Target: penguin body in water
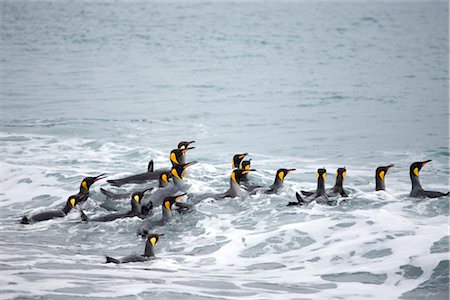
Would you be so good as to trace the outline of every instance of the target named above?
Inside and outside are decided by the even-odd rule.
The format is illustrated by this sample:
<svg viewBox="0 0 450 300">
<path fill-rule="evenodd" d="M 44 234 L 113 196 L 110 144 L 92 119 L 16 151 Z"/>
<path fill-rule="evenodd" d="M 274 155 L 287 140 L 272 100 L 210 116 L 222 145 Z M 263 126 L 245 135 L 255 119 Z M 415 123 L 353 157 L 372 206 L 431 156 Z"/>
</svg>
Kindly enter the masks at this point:
<svg viewBox="0 0 450 300">
<path fill-rule="evenodd" d="M 284 180 L 287 175 L 288 174 L 295 171 L 297 169 L 285 169 L 281 168 L 283 169 L 278 169 L 275 178 L 274 182 L 270 187 L 266 188 L 257 188 L 250 192 L 251 195 L 258 193 L 272 194 L 276 194 L 280 192 L 283 187 L 284 183 Z"/>
<path fill-rule="evenodd" d="M 232 198 L 233 198 L 241 196 L 241 189 L 240 185 L 241 181 L 241 177 L 246 174 L 253 171 L 257 171 L 254 169 L 243 170 L 241 169 L 236 169 L 232 171 L 230 178 L 230 186 L 228 190 L 224 193 L 214 195 L 210 196 L 215 199 Z"/>
<path fill-rule="evenodd" d="M 173 216 L 173 209 L 172 209 L 174 204 L 186 195 L 186 193 L 185 193 L 174 196 L 169 196 L 164 198 L 161 205 L 162 209 L 162 215 L 161 219 L 157 220 L 150 220 L 138 230 L 138 234 L 141 235 L 146 235 L 149 230 L 155 227 L 162 226 L 171 221 Z"/>
<path fill-rule="evenodd" d="M 436 191 L 427 191 L 423 189 L 420 183 L 419 178 L 419 173 L 422 167 L 426 165 L 428 163 L 432 161 L 430 160 L 426 160 L 428 161 L 419 162 L 415 162 L 411 164 L 410 169 L 410 177 L 412 185 L 412 189 L 410 193 L 410 197 L 421 198 L 435 198 L 449 195 L 449 192 L 445 193 L 440 192 Z"/>
<path fill-rule="evenodd" d="M 248 173 L 244 174 L 243 174 L 241 178 L 240 183 L 243 188 L 249 192 L 251 192 L 256 189 L 261 188 L 261 186 L 259 185 L 255 185 L 250 182 L 248 177 Z M 249 159 L 241 162 L 240 169 L 247 170 L 251 169 L 251 159 Z"/>
<path fill-rule="evenodd" d="M 108 180 L 107 182 L 115 186 L 120 186 L 131 183 L 138 184 L 158 179 L 160 174 L 171 170 L 169 168 L 165 169 L 154 170 L 153 160 L 151 160 L 148 165 L 147 172 L 135 175 L 132 175 L 124 178 L 118 179 Z M 196 148 L 188 146 L 196 141 L 191 141 L 187 142 L 183 141 L 178 144 L 178 148 L 171 151 L 170 155 L 170 159 L 172 164 L 177 161 L 181 164 L 185 162 L 186 151 Z M 174 151 L 178 149 L 180 151 Z"/>
<path fill-rule="evenodd" d="M 143 205 L 145 206 L 159 207 L 162 203 L 165 197 L 172 196 L 178 192 L 187 190 L 189 186 L 185 183 L 184 179 L 186 174 L 186 169 L 191 166 L 197 163 L 196 161 L 192 161 L 181 165 L 174 165 L 170 171 L 170 173 L 164 173 L 162 176 L 164 178 L 163 181 L 166 181 L 167 186 L 163 188 L 157 190 L 149 196 L 147 203 Z M 170 174 L 170 178 L 169 175 L 165 176 L 164 177 L 164 174 Z M 169 178 L 171 180 L 169 183 Z"/>
<path fill-rule="evenodd" d="M 325 168 L 321 168 L 317 170 L 317 187 L 316 191 L 312 194 L 303 199 L 299 193 L 296 193 L 297 202 L 290 202 L 289 201 L 288 206 L 293 205 L 306 205 L 312 202 L 313 201 L 315 201 L 320 204 L 331 204 L 325 189 L 325 181 L 327 173 Z"/>
<path fill-rule="evenodd" d="M 93 218 L 89 218 L 82 212 L 81 216 L 83 221 L 96 222 L 105 222 L 112 221 L 117 219 L 134 217 L 136 216 L 142 218 L 146 215 L 151 211 L 152 207 L 145 207 L 144 209 L 141 202 L 146 192 L 150 192 L 153 188 L 151 188 L 141 192 L 137 192 L 132 194 L 131 199 L 131 211 L 124 213 L 120 213 L 110 214 L 98 217 Z"/>
<path fill-rule="evenodd" d="M 393 166 L 395 165 L 391 164 L 386 166 L 378 166 L 375 172 L 375 182 L 376 184 L 375 189 L 376 191 L 385 190 L 385 176 L 390 168 L 395 167 Z"/>
<path fill-rule="evenodd" d="M 343 168 L 338 168 L 336 172 L 336 180 L 335 184 L 332 188 L 326 189 L 326 193 L 328 197 L 336 197 L 334 196 L 348 197 L 348 195 L 343 186 L 343 182 L 345 177 L 346 177 L 346 169 L 345 167 Z M 314 194 L 316 192 L 308 191 L 301 191 L 302 195 L 306 196 L 310 196 Z"/>
<path fill-rule="evenodd" d="M 100 190 L 107 198 L 111 200 L 116 199 L 122 199 L 130 197 L 130 195 L 133 193 L 131 192 L 119 193 L 115 193 L 102 188 L 100 188 Z M 159 182 L 158 188 L 161 189 L 167 187 L 169 184 L 169 180 L 171 176 L 170 170 L 165 172 L 162 172 L 159 176 L 158 180 Z"/>
<path fill-rule="evenodd" d="M 58 210 L 47 211 L 36 214 L 30 217 L 24 216 L 23 217 L 20 223 L 23 224 L 28 224 L 36 222 L 44 221 L 56 218 L 60 218 L 64 217 L 74 208 L 76 208 L 76 205 L 80 203 L 80 196 L 78 193 L 77 195 L 73 195 L 69 197 L 67 201 L 65 206 L 62 209 Z"/>
<path fill-rule="evenodd" d="M 154 258 L 155 256 L 154 248 L 159 240 L 159 237 L 163 236 L 165 234 L 147 234 L 146 237 L 146 243 L 144 251 L 144 254 L 140 255 L 136 254 L 129 255 L 125 257 L 118 259 L 109 256 L 105 256 L 106 260 L 106 263 L 115 263 L 117 264 L 135 262 L 142 262 L 150 260 Z"/>
</svg>

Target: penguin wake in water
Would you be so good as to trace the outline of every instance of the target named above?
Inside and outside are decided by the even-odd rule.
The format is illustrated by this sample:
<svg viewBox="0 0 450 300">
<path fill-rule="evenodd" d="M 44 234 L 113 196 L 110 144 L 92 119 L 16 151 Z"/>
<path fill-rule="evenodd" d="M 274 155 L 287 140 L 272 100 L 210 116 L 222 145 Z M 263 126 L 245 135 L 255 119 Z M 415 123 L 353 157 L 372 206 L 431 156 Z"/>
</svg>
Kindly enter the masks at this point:
<svg viewBox="0 0 450 300">
<path fill-rule="evenodd" d="M 395 167 L 393 166 L 395 165 L 391 164 L 386 166 L 381 166 L 376 169 L 375 174 L 375 181 L 376 185 L 375 189 L 376 191 L 385 190 L 385 177 L 387 173 L 390 168 Z"/>
<path fill-rule="evenodd" d="M 100 187 L 100 191 L 107 197 L 107 199 L 113 200 L 111 199 L 122 199 L 130 197 L 131 193 L 133 192 L 119 193 L 115 193 L 105 189 L 101 188 Z M 169 184 L 169 179 L 171 175 L 169 170 L 165 172 L 162 172 L 159 176 L 159 183 L 158 188 L 161 189 L 167 187 Z"/>
<path fill-rule="evenodd" d="M 82 211 L 81 215 L 82 221 L 97 222 L 106 222 L 111 221 L 122 218 L 128 218 L 137 216 L 138 217 L 143 218 L 151 211 L 152 207 L 147 207 L 143 208 L 141 202 L 146 192 L 150 192 L 153 188 L 151 188 L 140 192 L 133 193 L 131 197 L 131 211 L 124 213 L 118 213 L 106 215 L 94 218 L 88 218 Z"/>
<path fill-rule="evenodd" d="M 410 176 L 412 185 L 412 189 L 410 193 L 410 197 L 421 198 L 435 198 L 443 196 L 448 196 L 450 192 L 444 193 L 436 191 L 427 191 L 423 189 L 420 183 L 419 178 L 419 173 L 422 167 L 426 165 L 428 163 L 432 161 L 430 160 L 426 160 L 428 161 L 419 162 L 415 162 L 411 164 L 410 169 Z"/>
<path fill-rule="evenodd" d="M 336 197 L 334 196 L 348 197 L 348 195 L 343 186 L 343 182 L 345 177 L 346 177 L 346 169 L 345 167 L 343 168 L 338 168 L 336 172 L 336 180 L 335 184 L 332 188 L 326 189 L 326 193 L 328 197 Z M 302 195 L 306 196 L 310 196 L 314 194 L 316 192 L 308 191 L 301 191 Z"/>
<path fill-rule="evenodd" d="M 306 205 L 310 203 L 315 200 L 317 203 L 324 204 L 328 204 L 329 200 L 325 189 L 325 181 L 327 173 L 325 168 L 321 168 L 317 170 L 317 187 L 316 192 L 315 192 L 309 196 L 304 199 L 301 196 L 297 191 L 296 196 L 298 202 L 290 202 L 289 201 L 288 206 L 295 205 Z"/>
<path fill-rule="evenodd" d="M 67 201 L 65 206 L 61 209 L 59 210 L 47 211 L 40 213 L 37 214 L 30 217 L 24 216 L 23 217 L 20 223 L 23 224 L 28 224 L 36 222 L 44 221 L 56 218 L 61 218 L 65 216 L 74 208 L 76 208 L 76 205 L 80 203 L 80 197 L 82 197 L 78 194 L 79 195 L 74 195 L 69 197 Z"/>
<path fill-rule="evenodd" d="M 93 177 L 87 177 L 83 179 L 80 185 L 79 193 L 77 194 L 79 197 L 79 202 L 83 202 L 87 200 L 89 196 L 89 190 L 92 185 L 96 182 L 100 180 L 105 178 L 104 174 L 100 174 L 100 175 Z"/>
<path fill-rule="evenodd" d="M 284 180 L 287 175 L 288 174 L 295 171 L 297 169 L 278 169 L 276 174 L 274 183 L 269 187 L 267 188 L 257 188 L 250 192 L 251 195 L 258 193 L 273 194 L 279 193 L 283 187 L 284 183 Z"/>
<path fill-rule="evenodd" d="M 135 175 L 132 175 L 124 178 L 118 179 L 107 180 L 107 182 L 115 186 L 120 186 L 131 183 L 138 184 L 143 183 L 154 180 L 157 180 L 160 174 L 164 172 L 170 171 L 170 169 L 164 169 L 154 170 L 153 163 L 153 159 L 149 163 L 147 172 Z M 186 151 L 195 148 L 193 147 L 187 147 L 195 141 L 191 141 L 189 142 L 179 142 L 177 151 L 172 150 L 170 155 L 170 159 L 173 164 L 173 159 L 179 162 L 182 164 L 185 160 Z"/>
<path fill-rule="evenodd" d="M 174 196 L 165 197 L 162 203 L 162 218 L 159 220 L 153 220 L 147 221 L 145 225 L 144 225 L 138 230 L 138 234 L 141 235 L 146 235 L 150 229 L 151 229 L 155 227 L 162 226 L 169 222 L 172 219 L 173 215 L 173 210 L 172 208 L 174 204 L 186 195 L 186 193 L 185 193 Z"/>
<path fill-rule="evenodd" d="M 106 263 L 114 263 L 118 264 L 123 263 L 138 262 L 142 262 L 150 260 L 155 257 L 154 249 L 156 245 L 159 240 L 159 237 L 163 236 L 165 234 L 147 234 L 146 237 L 146 243 L 144 253 L 143 255 L 134 254 L 118 259 L 112 257 L 106 256 L 105 255 L 106 261 Z"/>
</svg>

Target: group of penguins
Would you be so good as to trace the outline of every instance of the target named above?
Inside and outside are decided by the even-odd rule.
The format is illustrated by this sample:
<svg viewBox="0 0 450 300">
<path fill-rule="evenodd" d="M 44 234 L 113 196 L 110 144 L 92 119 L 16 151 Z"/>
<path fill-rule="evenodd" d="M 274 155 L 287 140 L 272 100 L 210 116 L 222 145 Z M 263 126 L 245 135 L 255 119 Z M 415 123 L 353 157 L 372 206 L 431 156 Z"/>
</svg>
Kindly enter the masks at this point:
<svg viewBox="0 0 450 300">
<path fill-rule="evenodd" d="M 248 174 L 256 170 L 251 168 L 251 159 L 244 160 L 248 153 L 236 154 L 232 160 L 232 170 L 230 178 L 230 187 L 226 192 L 219 194 L 207 194 L 196 197 L 189 202 L 178 202 L 188 194 L 184 193 L 189 187 L 185 182 L 187 168 L 198 162 L 186 162 L 186 152 L 195 148 L 190 145 L 196 141 L 183 141 L 178 144 L 177 148 L 170 152 L 171 168 L 154 170 L 153 159 L 148 165 L 147 172 L 118 179 L 107 180 L 111 185 L 119 187 L 126 184 L 140 184 L 158 180 L 160 186 L 130 193 L 119 194 L 100 188 L 101 192 L 109 199 L 131 198 L 131 210 L 123 213 L 116 213 L 90 218 L 77 205 L 88 200 L 90 187 L 96 182 L 105 178 L 105 174 L 83 178 L 78 194 L 69 197 L 65 206 L 59 210 L 41 212 L 30 217 L 24 216 L 21 221 L 22 225 L 66 216 L 73 209 L 79 210 L 83 222 L 107 222 L 121 218 L 138 217 L 145 220 L 143 226 L 137 230 L 138 235 L 145 237 L 146 241 L 144 254 L 140 255 L 133 254 L 119 259 L 106 256 L 106 263 L 122 263 L 144 261 L 151 259 L 155 256 L 154 249 L 159 239 L 163 235 L 149 232 L 170 221 L 174 210 L 180 212 L 188 210 L 194 205 L 207 198 L 218 199 L 239 197 L 244 188 L 250 196 L 258 193 L 271 194 L 278 193 L 282 188 L 286 175 L 296 170 L 283 168 L 277 170 L 273 184 L 267 187 L 252 185 L 248 178 Z M 346 168 L 337 168 L 335 185 L 331 188 L 325 190 L 326 168 L 317 169 L 317 189 L 313 191 L 301 191 L 301 194 L 296 192 L 296 202 L 289 202 L 287 206 L 298 205 L 307 205 L 314 201 L 321 204 L 330 205 L 338 205 L 337 199 L 341 197 L 345 198 L 349 196 L 342 185 L 346 176 Z M 423 190 L 419 180 L 419 171 L 432 160 L 412 163 L 410 167 L 410 175 L 412 186 L 410 197 L 427 198 L 434 198 L 449 195 L 449 192 L 445 193 Z M 375 175 L 376 191 L 385 190 L 385 177 L 389 169 L 395 165 L 381 166 L 376 169 Z M 158 206 L 162 208 L 162 217 L 156 219 L 148 218 Z"/>
</svg>

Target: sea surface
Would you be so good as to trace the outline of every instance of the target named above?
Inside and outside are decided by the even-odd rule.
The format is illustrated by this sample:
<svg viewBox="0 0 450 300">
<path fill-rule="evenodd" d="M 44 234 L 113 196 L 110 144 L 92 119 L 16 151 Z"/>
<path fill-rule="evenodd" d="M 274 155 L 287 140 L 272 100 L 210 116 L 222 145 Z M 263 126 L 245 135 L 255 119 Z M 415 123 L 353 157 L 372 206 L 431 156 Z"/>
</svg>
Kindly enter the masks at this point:
<svg viewBox="0 0 450 300">
<path fill-rule="evenodd" d="M 39 2 L 1 1 L 0 82 L 0 299 L 424 299 L 449 299 L 449 197 L 424 200 L 410 198 L 409 165 L 415 161 L 433 159 L 419 174 L 425 189 L 449 191 L 449 64 L 448 2 L 396 2 L 208 3 L 96 3 L 69 1 Z M 283 192 L 278 195 L 258 195 L 218 201 L 207 199 L 154 232 L 165 234 L 156 246 L 156 260 L 119 265 L 105 264 L 104 254 L 116 257 L 143 252 L 145 242 L 135 234 L 143 220 L 131 218 L 101 224 L 81 223 L 77 210 L 63 218 L 30 225 L 18 224 L 22 216 L 62 207 L 68 196 L 77 192 L 82 178 L 105 173 L 112 179 L 145 171 L 151 158 L 157 168 L 169 166 L 168 154 L 181 140 L 196 140 L 188 159 L 200 162 L 188 170 L 189 194 L 199 197 L 204 193 L 223 192 L 228 188 L 232 155 L 247 151 L 257 172 L 249 175 L 253 184 L 270 185 L 278 168 L 296 168 L 297 172 L 287 175 Z M 333 186 L 337 167 L 347 167 L 344 185 L 351 196 L 339 206 L 311 204 L 306 207 L 286 207 L 287 202 L 295 200 L 295 191 L 315 189 L 317 167 L 328 169 L 327 186 Z M 81 206 L 87 215 L 104 215 L 108 209 L 129 210 L 129 200 L 107 200 L 100 192 L 101 187 L 121 192 L 142 189 L 155 183 L 112 188 L 103 179 L 92 186 L 90 199 Z M 396 164 L 386 175 L 386 192 L 374 192 L 374 171 L 378 165 Z M 157 208 L 153 217 L 161 216 Z"/>
</svg>

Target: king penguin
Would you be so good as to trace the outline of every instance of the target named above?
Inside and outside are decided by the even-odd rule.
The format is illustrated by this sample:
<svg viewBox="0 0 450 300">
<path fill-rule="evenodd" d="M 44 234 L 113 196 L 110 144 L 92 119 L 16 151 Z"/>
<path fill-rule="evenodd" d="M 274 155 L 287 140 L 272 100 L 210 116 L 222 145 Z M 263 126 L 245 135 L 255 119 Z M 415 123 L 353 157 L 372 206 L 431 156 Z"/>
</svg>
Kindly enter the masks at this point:
<svg viewBox="0 0 450 300">
<path fill-rule="evenodd" d="M 385 176 L 390 168 L 394 167 L 394 165 L 393 164 L 389 164 L 391 165 L 377 167 L 375 174 L 375 179 L 376 185 L 375 189 L 376 191 L 385 190 Z"/>
<path fill-rule="evenodd" d="M 317 203 L 324 204 L 324 203 L 328 204 L 329 200 L 325 189 L 325 181 L 327 173 L 325 168 L 319 168 L 316 173 L 317 177 L 317 188 L 315 192 L 309 196 L 304 199 L 303 199 L 299 193 L 296 193 L 296 197 L 298 202 L 290 202 L 289 201 L 288 206 L 293 205 L 301 205 L 308 204 L 315 200 Z"/>
<path fill-rule="evenodd" d="M 107 222 L 112 221 L 117 219 L 134 217 L 136 216 L 142 218 L 146 216 L 152 208 L 149 208 L 144 212 L 141 201 L 144 197 L 145 193 L 149 192 L 154 188 L 151 188 L 140 192 L 136 192 L 132 194 L 131 199 L 131 211 L 124 213 L 120 213 L 110 214 L 94 218 L 88 218 L 83 212 L 81 215 L 83 221 L 96 222 Z"/>
<path fill-rule="evenodd" d="M 122 263 L 139 262 L 147 261 L 155 257 L 154 249 L 156 245 L 159 240 L 159 237 L 163 236 L 165 234 L 147 234 L 146 237 L 146 243 L 145 247 L 144 254 L 140 255 L 134 254 L 118 259 L 109 256 L 105 256 L 106 260 L 106 263 L 114 263 L 118 264 Z"/>
<path fill-rule="evenodd" d="M 410 197 L 420 198 L 424 198 L 426 197 L 431 198 L 435 198 L 443 196 L 448 196 L 450 192 L 444 193 L 436 191 L 427 191 L 423 189 L 420 183 L 419 178 L 419 173 L 422 167 L 426 165 L 428 163 L 432 161 L 430 160 L 426 160 L 428 161 L 419 162 L 415 162 L 411 164 L 410 169 L 410 176 L 412 185 L 412 189 L 410 195 Z"/>
<path fill-rule="evenodd" d="M 287 175 L 288 174 L 293 172 L 297 169 L 287 169 L 281 168 L 283 169 L 278 169 L 276 173 L 274 182 L 270 187 L 266 188 L 257 188 L 250 192 L 251 195 L 258 193 L 272 194 L 276 194 L 280 192 L 283 187 L 284 183 L 284 180 Z"/>
<path fill-rule="evenodd" d="M 169 196 L 164 198 L 161 205 L 162 207 L 162 215 L 161 219 L 157 220 L 152 220 L 146 221 L 146 224 L 141 227 L 137 232 L 140 235 L 146 235 L 149 230 L 159 226 L 162 226 L 171 221 L 173 216 L 173 212 L 172 208 L 174 204 L 186 195 L 186 193 L 185 193 L 174 196 Z"/>
<path fill-rule="evenodd" d="M 69 197 L 67 201 L 65 206 L 62 209 L 58 210 L 47 211 L 40 213 L 39 213 L 28 218 L 29 217 L 23 216 L 23 217 L 20 223 L 23 224 L 28 224 L 36 222 L 44 221 L 56 218 L 61 218 L 65 216 L 74 208 L 76 208 L 76 205 L 80 203 L 80 194 L 76 194 L 78 195 L 73 195 Z"/>
</svg>

